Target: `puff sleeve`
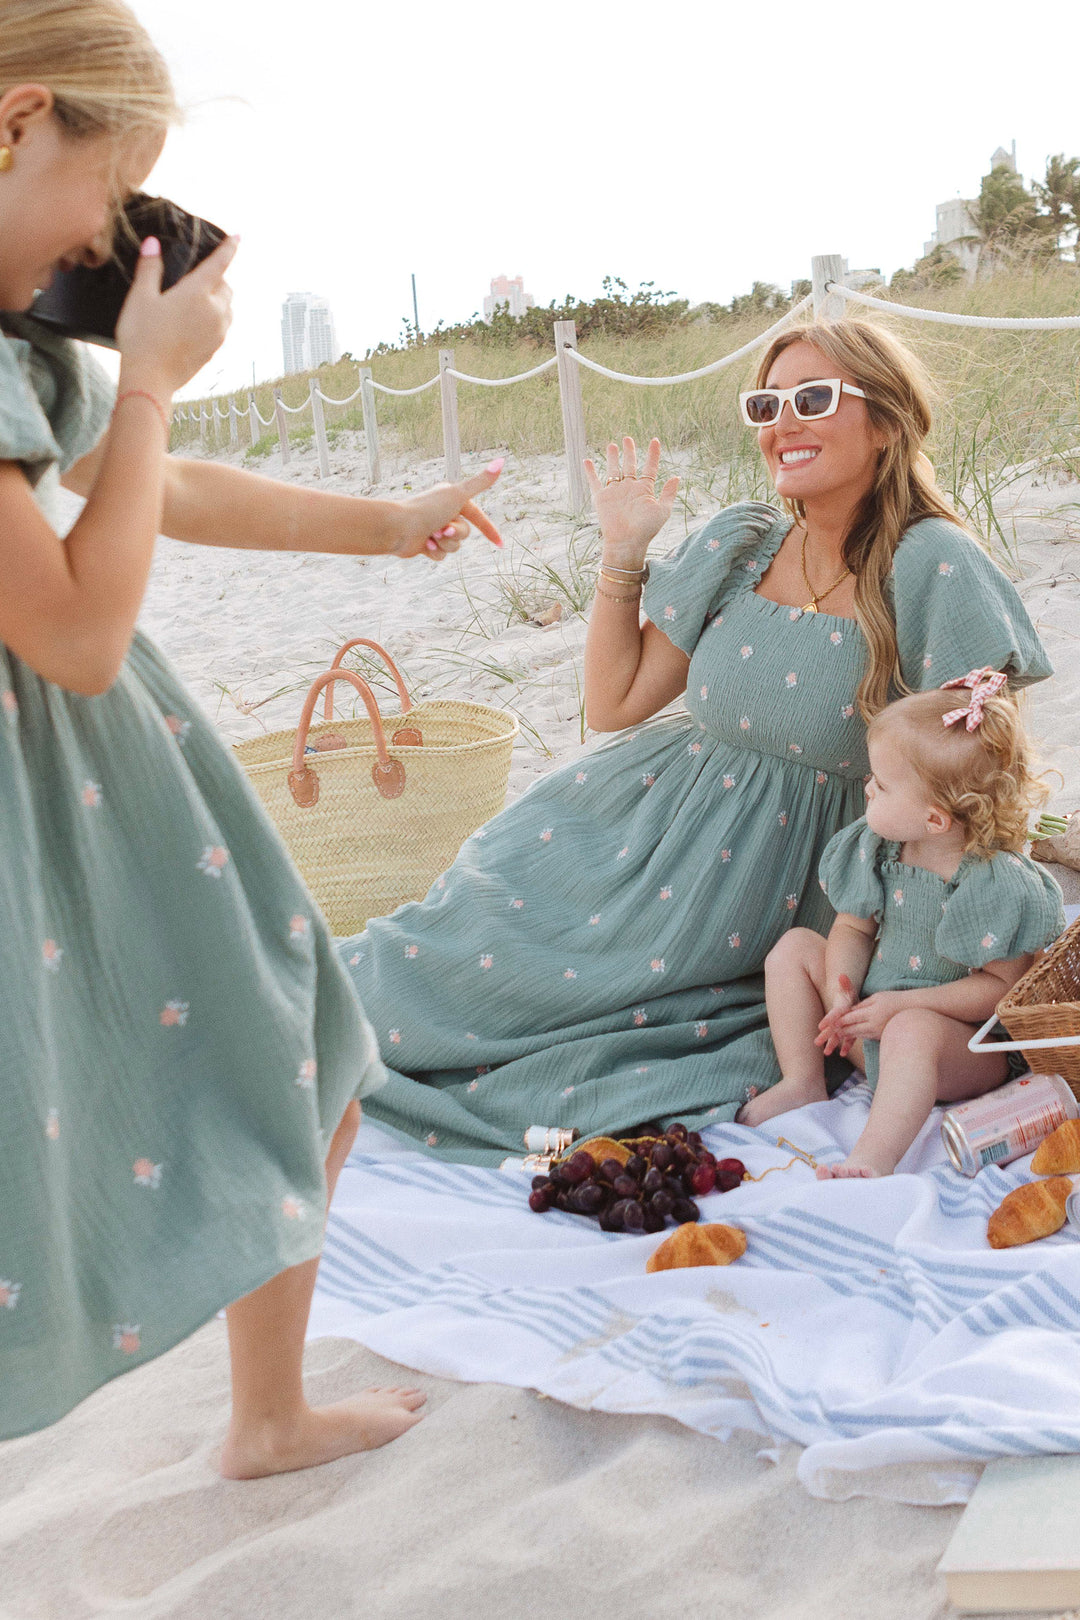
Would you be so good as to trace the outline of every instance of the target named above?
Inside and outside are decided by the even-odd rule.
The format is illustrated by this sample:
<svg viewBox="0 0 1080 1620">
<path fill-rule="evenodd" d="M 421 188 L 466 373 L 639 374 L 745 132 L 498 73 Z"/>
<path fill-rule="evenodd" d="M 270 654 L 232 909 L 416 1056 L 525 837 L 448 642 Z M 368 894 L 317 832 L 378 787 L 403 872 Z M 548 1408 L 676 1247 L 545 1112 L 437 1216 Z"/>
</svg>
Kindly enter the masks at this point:
<svg viewBox="0 0 1080 1620">
<path fill-rule="evenodd" d="M 834 835 L 826 846 L 819 865 L 819 882 L 835 911 L 880 922 L 884 911 L 884 893 L 880 864 L 887 847 L 862 817 Z"/>
<path fill-rule="evenodd" d="M 6 314 L 0 337 L 0 459 L 20 462 L 34 487 L 54 465 L 62 473 L 92 449 L 106 431 L 116 390 L 110 378 L 84 345 L 54 335 L 27 317 Z"/>
<path fill-rule="evenodd" d="M 935 935 L 935 949 L 943 958 L 977 970 L 995 959 L 1007 961 L 1048 946 L 1065 927 L 1061 891 L 1051 875 L 1026 856 L 1000 852 L 987 859 L 973 861 L 947 902 Z"/>
<path fill-rule="evenodd" d="M 764 503 L 744 502 L 724 509 L 699 529 L 689 534 L 668 556 L 650 564 L 650 578 L 643 594 L 643 609 L 650 620 L 681 650 L 691 656 L 704 629 L 735 589 L 763 575 L 791 523 L 780 511 Z"/>
<path fill-rule="evenodd" d="M 912 526 L 896 550 L 892 577 L 894 609 L 901 669 L 908 686 L 915 691 L 934 688 L 984 665 L 1007 672 L 1013 685 L 1022 686 L 1048 678 L 1053 669 L 1014 585 L 975 540 L 954 523 L 930 517 Z"/>
</svg>

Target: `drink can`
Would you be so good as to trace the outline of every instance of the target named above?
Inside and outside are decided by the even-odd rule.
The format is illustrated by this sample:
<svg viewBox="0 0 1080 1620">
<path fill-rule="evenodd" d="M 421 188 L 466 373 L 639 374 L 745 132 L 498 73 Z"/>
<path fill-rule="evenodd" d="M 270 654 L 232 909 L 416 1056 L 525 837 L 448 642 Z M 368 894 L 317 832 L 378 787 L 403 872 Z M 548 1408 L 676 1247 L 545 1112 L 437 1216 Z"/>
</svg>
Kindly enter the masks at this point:
<svg viewBox="0 0 1080 1620">
<path fill-rule="evenodd" d="M 944 1146 L 952 1165 L 965 1176 L 974 1176 L 987 1165 L 1002 1166 L 1034 1150 L 1040 1142 L 1067 1120 L 1080 1117 L 1080 1105 L 1069 1086 L 1061 1076 L 1029 1073 L 987 1094 L 951 1108 L 945 1112 L 940 1129 Z"/>
</svg>

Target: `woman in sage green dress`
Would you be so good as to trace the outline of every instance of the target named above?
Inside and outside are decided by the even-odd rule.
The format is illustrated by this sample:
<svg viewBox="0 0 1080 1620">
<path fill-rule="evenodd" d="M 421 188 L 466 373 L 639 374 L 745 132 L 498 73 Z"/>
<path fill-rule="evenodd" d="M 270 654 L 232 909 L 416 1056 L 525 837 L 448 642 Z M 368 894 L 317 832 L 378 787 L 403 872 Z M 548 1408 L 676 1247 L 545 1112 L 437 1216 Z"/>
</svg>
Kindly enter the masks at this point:
<svg viewBox="0 0 1080 1620">
<path fill-rule="evenodd" d="M 827 933 L 833 915 L 816 877 L 829 838 L 863 813 L 867 718 L 901 690 L 935 686 L 982 664 L 1008 671 L 1014 686 L 1048 677 L 1051 668 L 1015 589 L 942 499 L 920 447 L 931 425 L 925 382 L 913 357 L 878 327 L 855 321 L 796 329 L 772 343 L 756 377 L 760 392 L 746 407 L 785 510 L 749 502 L 722 511 L 641 577 L 646 547 L 670 512 L 676 480 L 654 495 L 659 449 L 654 440 L 638 477 L 634 443 L 609 447 L 607 484 L 589 467 L 604 546 L 585 659 L 589 724 L 621 735 L 535 785 L 473 837 L 423 902 L 406 905 L 341 946 L 392 1073 L 368 1112 L 444 1157 L 484 1163 L 518 1151 L 528 1126 L 575 1126 L 583 1133 L 623 1131 L 655 1117 L 701 1122 L 731 1120 L 749 1093 L 780 1079 L 766 1025 L 762 965 L 773 944 L 793 924 Z M 686 713 L 649 719 L 684 692 Z"/>
<path fill-rule="evenodd" d="M 401 503 L 361 501 L 293 489 L 225 467 L 164 458 L 169 399 L 216 351 L 228 324 L 230 240 L 168 293 L 160 293 L 160 247 L 148 241 L 118 326 L 119 393 L 79 345 L 50 335 L 23 312 L 57 267 L 109 258 L 115 204 L 144 181 L 175 109 L 166 69 L 135 18 L 118 0 L 0 0 L 0 459 L 0 1258 L 0 1439 L 49 1424 L 103 1382 L 161 1353 L 227 1305 L 235 1403 L 221 1468 L 235 1478 L 297 1468 L 390 1440 L 418 1420 L 419 1391 L 391 1388 L 314 1410 L 303 1399 L 300 1358 L 329 1189 L 357 1130 L 358 1099 L 383 1081 L 376 1045 L 312 899 L 226 748 L 155 648 L 133 631 L 158 530 L 211 544 L 442 556 L 468 531 L 469 495 L 493 483 L 493 473 Z M 88 500 L 65 539 L 57 533 L 58 476 Z"/>
</svg>

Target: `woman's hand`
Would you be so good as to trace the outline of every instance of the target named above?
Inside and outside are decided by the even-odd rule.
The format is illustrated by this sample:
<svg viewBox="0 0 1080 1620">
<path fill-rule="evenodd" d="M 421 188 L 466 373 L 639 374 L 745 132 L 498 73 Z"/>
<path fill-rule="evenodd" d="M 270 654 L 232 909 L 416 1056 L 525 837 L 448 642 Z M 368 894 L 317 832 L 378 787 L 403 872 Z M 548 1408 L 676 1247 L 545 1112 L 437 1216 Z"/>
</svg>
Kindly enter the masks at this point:
<svg viewBox="0 0 1080 1620">
<path fill-rule="evenodd" d="M 670 516 L 679 482 L 677 475 L 669 478 L 657 496 L 655 489 L 659 466 L 660 442 L 655 438 L 650 441 L 641 473 L 637 472 L 637 453 L 634 440 L 628 436 L 623 438 L 623 453 L 621 466 L 618 447 L 613 441 L 607 448 L 607 478 L 602 484 L 592 459 L 586 459 L 584 464 L 603 538 L 603 559 L 614 567 L 637 568 L 642 567 L 649 544 Z"/>
<path fill-rule="evenodd" d="M 848 1012 L 839 1016 L 838 1025 L 848 1043 L 858 1039 L 880 1040 L 884 1029 L 889 1020 L 911 1002 L 907 993 L 900 991 L 875 993 L 859 1002 Z"/>
<path fill-rule="evenodd" d="M 124 384 L 140 383 L 167 400 L 202 368 L 222 344 L 231 320 L 231 291 L 223 278 L 236 252 L 239 237 L 229 237 L 168 291 L 161 292 L 162 266 L 161 248 L 156 238 L 147 238 L 140 253 L 133 282 L 121 310 L 115 335 L 121 356 Z"/>
<path fill-rule="evenodd" d="M 456 484 L 441 484 L 391 504 L 389 552 L 404 557 L 422 555 L 433 561 L 439 561 L 458 550 L 472 523 L 496 546 L 501 547 L 503 542 L 495 526 L 474 504 L 470 497 L 486 492 L 496 482 L 503 464 L 501 457 L 472 478 Z"/>
</svg>

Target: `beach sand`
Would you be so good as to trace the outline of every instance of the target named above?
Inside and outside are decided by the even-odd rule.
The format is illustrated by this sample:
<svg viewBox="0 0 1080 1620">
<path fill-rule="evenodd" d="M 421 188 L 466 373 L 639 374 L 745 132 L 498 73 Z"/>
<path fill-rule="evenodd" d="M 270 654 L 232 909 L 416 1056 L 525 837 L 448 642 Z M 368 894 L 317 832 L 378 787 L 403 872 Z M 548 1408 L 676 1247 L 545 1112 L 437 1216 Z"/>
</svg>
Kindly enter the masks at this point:
<svg viewBox="0 0 1080 1620">
<path fill-rule="evenodd" d="M 714 1615 L 739 1620 L 927 1620 L 952 1613 L 934 1569 L 962 1511 L 871 1499 L 814 1501 L 795 1482 L 796 1447 L 765 1457 L 760 1436 L 737 1434 L 724 1444 L 661 1419 L 578 1412 L 520 1389 L 412 1376 L 352 1342 L 326 1339 L 308 1345 L 309 1392 L 315 1400 L 342 1398 L 373 1382 L 417 1382 L 431 1397 L 426 1420 L 392 1447 L 303 1474 L 244 1484 L 223 1482 L 213 1468 L 228 1413 L 224 1324 L 215 1320 L 175 1351 L 99 1391 L 56 1427 L 0 1447 L 0 1615 L 6 1620 L 74 1620 L 109 1615 L 178 1620 L 431 1620 L 531 1620 L 587 1612 L 599 1620 L 657 1620 Z M 552 598 L 532 572 L 547 564 L 567 574 L 568 518 L 559 457 L 511 465 L 486 504 L 508 540 L 505 554 L 477 539 L 458 566 L 245 553 L 160 543 L 142 620 L 233 740 L 295 722 L 303 687 L 349 634 L 385 640 L 419 696 L 427 690 L 514 704 L 524 722 L 512 775 L 512 793 L 582 747 L 579 672 L 585 622 L 569 612 L 552 628 L 499 624 L 498 601 L 526 586 L 539 604 Z M 1080 557 L 1075 485 L 1043 486 L 1030 479 L 1013 490 L 1021 588 L 1059 672 L 1032 700 L 1032 724 L 1066 781 L 1052 801 L 1061 808 L 1080 807 Z M 358 446 L 343 435 L 328 488 L 363 493 Z M 396 458 L 390 490 L 437 480 L 442 468 Z M 315 482 L 314 453 L 298 452 L 284 476 Z M 659 546 L 682 533 L 674 520 Z M 261 470 L 283 476 L 275 456 Z"/>
</svg>

